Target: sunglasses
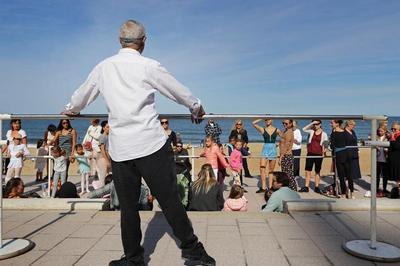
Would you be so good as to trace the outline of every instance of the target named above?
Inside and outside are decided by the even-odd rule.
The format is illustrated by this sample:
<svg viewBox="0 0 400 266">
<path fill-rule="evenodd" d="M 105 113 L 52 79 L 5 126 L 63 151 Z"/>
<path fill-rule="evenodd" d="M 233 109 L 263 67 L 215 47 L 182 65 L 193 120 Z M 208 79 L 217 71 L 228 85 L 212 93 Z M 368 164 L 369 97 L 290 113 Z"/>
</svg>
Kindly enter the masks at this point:
<svg viewBox="0 0 400 266">
<path fill-rule="evenodd" d="M 235 125 L 242 125 L 242 123 L 238 123 Z"/>
<path fill-rule="evenodd" d="M 20 140 L 21 142 L 22 138 L 14 138 L 14 140 Z"/>
<path fill-rule="evenodd" d="M 180 145 L 175 146 L 178 148 L 182 148 L 184 146 Z"/>
<path fill-rule="evenodd" d="M 159 123 L 164 124 L 168 124 L 168 121 L 162 121 Z"/>
<path fill-rule="evenodd" d="M 286 122 L 282 122 L 283 125 L 288 125 L 290 124 Z"/>
<path fill-rule="evenodd" d="M 68 122 L 62 122 L 63 125 L 68 124 Z"/>
</svg>

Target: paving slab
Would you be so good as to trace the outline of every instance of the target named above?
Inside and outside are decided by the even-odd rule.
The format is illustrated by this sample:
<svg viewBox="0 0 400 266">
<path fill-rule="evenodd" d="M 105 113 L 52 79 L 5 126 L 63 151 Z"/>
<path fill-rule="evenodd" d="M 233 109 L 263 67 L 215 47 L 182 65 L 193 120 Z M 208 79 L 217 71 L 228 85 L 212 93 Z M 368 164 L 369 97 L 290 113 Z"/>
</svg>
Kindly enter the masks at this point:
<svg viewBox="0 0 400 266">
<path fill-rule="evenodd" d="M 341 246 L 345 241 L 370 235 L 364 220 L 368 217 L 368 213 L 338 212 L 307 212 L 287 214 L 270 214 L 258 212 L 236 213 L 212 212 L 187 213 L 192 220 L 195 232 L 204 244 L 209 254 L 217 258 L 217 265 L 378 265 L 355 257 L 344 252 Z M 4 226 L 9 229 L 7 236 L 27 235 L 37 246 L 31 251 L 18 257 L 2 261 L 0 265 L 107 265 L 110 260 L 119 259 L 123 253 L 119 224 L 120 212 L 83 211 L 79 210 L 67 214 L 57 211 L 32 212 L 26 211 L 20 215 L 16 212 L 6 210 L 5 215 L 8 219 Z M 176 240 L 162 213 L 156 212 L 141 212 L 143 237 L 142 244 L 145 249 L 145 259 L 148 265 L 184 265 Z M 378 212 L 379 219 L 378 228 L 378 239 L 385 239 L 399 245 L 400 231 L 396 224 L 398 214 L 394 212 Z M 21 217 L 21 222 L 16 218 Z"/>
</svg>

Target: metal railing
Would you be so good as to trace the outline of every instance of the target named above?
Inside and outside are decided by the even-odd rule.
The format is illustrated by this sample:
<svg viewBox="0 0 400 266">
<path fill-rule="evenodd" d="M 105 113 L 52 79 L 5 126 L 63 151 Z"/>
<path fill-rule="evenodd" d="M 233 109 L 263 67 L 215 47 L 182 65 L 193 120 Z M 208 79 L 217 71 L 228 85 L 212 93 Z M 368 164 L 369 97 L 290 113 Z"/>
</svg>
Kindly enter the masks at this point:
<svg viewBox="0 0 400 266">
<path fill-rule="evenodd" d="M 265 118 L 274 119 L 317 119 L 326 120 L 330 119 L 367 120 L 371 122 L 371 139 L 376 140 L 377 122 L 379 120 L 387 120 L 387 116 L 381 115 L 304 115 L 282 114 L 209 114 L 202 117 L 205 119 L 209 118 L 218 119 L 242 119 L 246 118 L 261 119 Z M 377 216 L 376 207 L 376 192 L 377 188 L 376 183 L 376 145 L 371 145 L 371 204 L 370 213 L 371 217 L 370 222 L 370 240 L 368 246 L 370 250 L 376 251 L 378 247 L 376 237 L 377 233 L 376 228 L 376 220 Z M 54 114 L 0 114 L 0 136 L 2 136 L 2 120 L 19 119 L 80 119 L 103 118 L 109 117 L 105 114 L 83 114 L 71 117 L 70 116 Z M 2 237 L 2 213 L 3 209 L 2 202 L 2 192 L 0 192 L 0 250 L 3 246 Z M 161 116 L 166 118 L 185 119 L 190 119 L 190 115 L 182 114 L 165 114 Z M 351 253 L 361 257 L 369 251 L 364 250 L 360 251 L 358 250 Z M 0 173 L 2 173 L 2 163 L 0 166 Z M 2 155 L 0 151 L 0 162 L 2 158 Z M 345 246 L 344 248 L 349 251 Z M 194 158 L 192 158 L 193 163 Z"/>
</svg>

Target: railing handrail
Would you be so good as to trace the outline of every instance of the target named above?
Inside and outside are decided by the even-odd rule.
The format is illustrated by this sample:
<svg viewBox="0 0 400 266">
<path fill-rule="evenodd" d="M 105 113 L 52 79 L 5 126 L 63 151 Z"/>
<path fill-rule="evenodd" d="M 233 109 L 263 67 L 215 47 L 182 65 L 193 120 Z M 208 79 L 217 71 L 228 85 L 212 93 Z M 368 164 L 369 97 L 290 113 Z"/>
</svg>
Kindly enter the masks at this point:
<svg viewBox="0 0 400 266">
<path fill-rule="evenodd" d="M 364 120 L 387 120 L 389 116 L 383 115 L 330 115 L 308 114 L 216 114 L 211 113 L 204 115 L 204 119 L 214 118 L 223 119 L 244 119 L 248 118 L 259 119 L 263 119 L 267 118 L 274 119 L 317 119 L 326 120 L 331 119 Z M 59 114 L 0 114 L 0 119 L 4 120 L 17 119 L 82 119 L 103 118 L 107 118 L 109 114 L 81 114 L 74 116 L 70 116 Z M 160 117 L 164 117 L 172 119 L 190 119 L 190 114 L 159 114 Z"/>
</svg>

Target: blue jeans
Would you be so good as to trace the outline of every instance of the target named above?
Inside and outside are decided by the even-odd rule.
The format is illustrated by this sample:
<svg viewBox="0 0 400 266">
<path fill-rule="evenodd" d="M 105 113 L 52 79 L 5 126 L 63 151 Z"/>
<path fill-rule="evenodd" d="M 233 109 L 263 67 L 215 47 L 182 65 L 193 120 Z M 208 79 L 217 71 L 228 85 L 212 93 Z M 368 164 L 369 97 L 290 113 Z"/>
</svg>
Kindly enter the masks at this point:
<svg viewBox="0 0 400 266">
<path fill-rule="evenodd" d="M 53 187 L 51 195 L 54 199 L 57 189 L 58 181 L 60 178 L 61 176 L 61 184 L 64 184 L 66 181 L 67 175 L 67 171 L 60 172 L 56 171 L 55 170 L 53 177 Z"/>
</svg>

